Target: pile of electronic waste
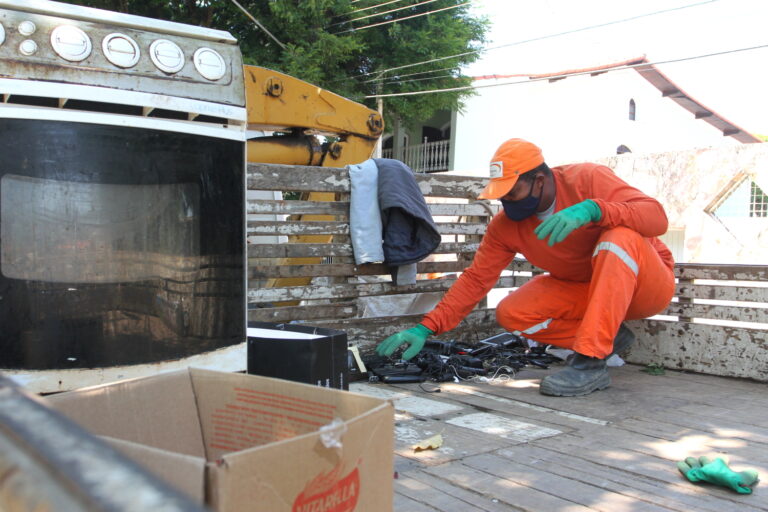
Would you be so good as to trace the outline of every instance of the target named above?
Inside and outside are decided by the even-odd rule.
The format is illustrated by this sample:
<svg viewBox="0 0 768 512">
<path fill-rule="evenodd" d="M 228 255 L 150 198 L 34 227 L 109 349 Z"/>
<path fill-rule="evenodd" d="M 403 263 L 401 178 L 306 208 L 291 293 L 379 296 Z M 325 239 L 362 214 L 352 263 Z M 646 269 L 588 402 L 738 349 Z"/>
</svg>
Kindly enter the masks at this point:
<svg viewBox="0 0 768 512">
<path fill-rule="evenodd" d="M 509 333 L 504 333 L 480 341 L 472 346 L 458 342 L 427 341 L 424 347 L 417 356 L 408 361 L 401 360 L 402 348 L 390 357 L 383 357 L 375 354 L 363 358 L 370 382 L 398 383 L 437 382 L 455 382 L 467 380 L 484 381 L 509 379 L 519 370 L 527 366 L 547 369 L 551 363 L 563 361 L 561 358 L 547 351 L 547 346 L 532 346 L 525 338 Z"/>
</svg>

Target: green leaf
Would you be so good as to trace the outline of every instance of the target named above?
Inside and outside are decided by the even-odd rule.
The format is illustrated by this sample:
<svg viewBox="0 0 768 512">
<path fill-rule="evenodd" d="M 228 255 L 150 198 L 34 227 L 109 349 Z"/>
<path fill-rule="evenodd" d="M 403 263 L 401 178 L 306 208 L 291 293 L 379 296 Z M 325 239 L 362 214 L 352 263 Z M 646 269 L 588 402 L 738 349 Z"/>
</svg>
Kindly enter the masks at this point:
<svg viewBox="0 0 768 512">
<path fill-rule="evenodd" d="M 650 363 L 645 367 L 640 370 L 651 375 L 665 375 L 665 369 L 663 365 L 656 363 Z"/>
</svg>

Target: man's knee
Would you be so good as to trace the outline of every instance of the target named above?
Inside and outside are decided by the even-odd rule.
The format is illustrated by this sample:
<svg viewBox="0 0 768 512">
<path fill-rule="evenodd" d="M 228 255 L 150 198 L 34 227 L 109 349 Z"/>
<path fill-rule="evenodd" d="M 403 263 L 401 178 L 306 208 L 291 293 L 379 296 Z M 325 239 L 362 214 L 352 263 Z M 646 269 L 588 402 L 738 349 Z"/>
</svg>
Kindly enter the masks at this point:
<svg viewBox="0 0 768 512">
<path fill-rule="evenodd" d="M 641 253 L 641 244 L 646 244 L 647 242 L 638 232 L 625 227 L 621 226 L 607 230 L 602 234 L 597 243 L 593 252 L 593 266 L 595 266 L 598 258 L 608 254 L 612 254 L 618 258 L 636 277 L 639 272 L 639 256 Z"/>
<path fill-rule="evenodd" d="M 626 245 L 631 246 L 632 244 L 641 243 L 644 241 L 644 237 L 632 229 L 622 226 L 619 226 L 603 231 L 598 240 L 598 244 L 601 242 L 609 242 L 618 244 L 622 246 Z"/>
<path fill-rule="evenodd" d="M 517 292 L 512 292 L 500 301 L 496 308 L 496 319 L 498 324 L 506 330 L 510 332 L 526 332 L 546 320 L 538 309 L 535 304 L 525 298 L 525 294 L 521 294 Z"/>
<path fill-rule="evenodd" d="M 495 311 L 497 323 L 508 331 L 519 331 L 521 325 L 522 319 L 525 314 L 523 301 L 519 300 L 519 296 L 516 297 L 516 292 L 512 292 L 498 303 Z"/>
</svg>

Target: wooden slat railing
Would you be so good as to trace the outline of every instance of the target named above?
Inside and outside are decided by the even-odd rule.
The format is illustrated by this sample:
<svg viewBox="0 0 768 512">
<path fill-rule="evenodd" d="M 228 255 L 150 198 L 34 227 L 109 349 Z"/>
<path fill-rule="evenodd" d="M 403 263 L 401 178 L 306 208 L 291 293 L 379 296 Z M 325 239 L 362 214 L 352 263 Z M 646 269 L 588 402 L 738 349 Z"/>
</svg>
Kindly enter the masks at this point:
<svg viewBox="0 0 768 512">
<path fill-rule="evenodd" d="M 678 264 L 674 270 L 678 281 L 674 301 L 658 317 L 629 323 L 639 335 L 639 341 L 627 358 L 631 362 L 644 364 L 655 363 L 671 368 L 732 377 L 745 377 L 768 382 L 768 265 Z"/>
<path fill-rule="evenodd" d="M 498 207 L 470 200 L 484 187 L 486 180 L 481 178 L 434 175 L 416 175 L 416 179 L 429 204 L 443 238 L 434 255 L 418 264 L 417 284 L 397 287 L 391 284 L 386 266 L 381 264 L 355 265 L 349 237 L 348 212 L 349 177 L 345 169 L 259 164 L 249 164 L 248 187 L 257 190 L 310 192 L 319 191 L 338 193 L 340 200 L 335 202 L 257 200 L 248 202 L 248 214 L 268 215 L 266 220 L 248 220 L 248 235 L 284 235 L 284 243 L 250 243 L 248 249 L 250 287 L 248 291 L 249 319 L 254 321 L 297 322 L 346 330 L 350 340 L 366 351 L 385 337 L 420 320 L 422 313 L 379 317 L 364 317 L 366 298 L 430 295 L 437 298 L 448 289 L 462 270 L 470 263 L 486 225 Z M 658 317 L 629 323 L 639 338 L 626 360 L 639 364 L 657 363 L 672 368 L 722 375 L 768 380 L 768 266 L 733 265 L 678 264 L 675 270 L 678 281 L 675 300 Z M 472 342 L 498 333 L 494 310 L 481 305 L 455 329 L 441 338 Z M 523 261 L 515 261 L 496 284 L 496 288 L 514 289 L 542 271 Z M 311 285 L 266 287 L 263 283 L 276 279 L 312 277 Z M 333 243 L 302 243 L 297 236 L 318 234 L 333 235 Z M 334 221 L 304 222 L 295 219 L 302 214 L 334 215 Z M 297 258 L 319 258 L 323 261 L 308 263 Z M 275 308 L 274 303 L 287 303 L 294 304 Z"/>
</svg>

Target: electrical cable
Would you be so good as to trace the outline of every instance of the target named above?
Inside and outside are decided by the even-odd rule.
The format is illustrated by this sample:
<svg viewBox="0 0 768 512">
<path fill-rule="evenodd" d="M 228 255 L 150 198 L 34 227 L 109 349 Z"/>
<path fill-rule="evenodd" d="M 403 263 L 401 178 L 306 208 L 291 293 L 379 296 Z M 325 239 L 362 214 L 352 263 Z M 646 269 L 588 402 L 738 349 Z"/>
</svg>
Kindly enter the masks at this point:
<svg viewBox="0 0 768 512">
<path fill-rule="evenodd" d="M 355 28 L 335 33 L 334 35 L 338 35 L 346 33 L 389 24 L 431 14 L 445 11 L 458 8 L 470 4 L 471 0 L 463 3 L 441 9 L 437 9 L 423 13 L 417 14 L 396 19 Z M 717 0 L 709 0 L 713 2 Z"/>
<path fill-rule="evenodd" d="M 285 45 L 280 41 L 265 27 L 252 15 L 241 5 L 235 0 L 231 1 L 243 12 L 260 28 L 268 35 L 284 50 L 286 49 L 286 45 Z"/>
<path fill-rule="evenodd" d="M 457 66 L 452 66 L 450 67 L 442 68 L 434 70 L 411 73 L 407 74 L 399 75 L 398 74 L 399 78 L 392 77 L 390 78 L 376 78 L 365 81 L 361 83 L 368 83 L 380 81 L 398 80 L 400 78 L 425 74 L 457 69 Z"/>
<path fill-rule="evenodd" d="M 445 365 L 452 370 L 455 375 L 456 378 L 461 381 L 470 381 L 473 379 L 471 378 L 465 378 L 460 376 L 455 366 L 453 365 Z"/>
<path fill-rule="evenodd" d="M 381 94 L 364 96 L 364 98 L 379 98 L 428 94 L 443 92 L 454 92 L 474 89 L 531 83 L 545 80 L 549 81 L 573 76 L 577 76 L 594 73 L 594 70 L 590 70 L 537 78 L 531 78 L 524 80 L 499 84 L 476 85 L 461 87 L 399 93 Z M 600 72 L 604 73 L 629 69 L 646 66 L 652 66 L 682 62 L 723 55 L 765 48 L 768 48 L 768 44 L 705 54 L 675 59 L 627 65 L 623 65 L 610 68 L 601 69 Z"/>
<path fill-rule="evenodd" d="M 423 385 L 423 383 L 418 383 L 419 387 L 426 393 L 439 393 L 441 392 L 441 388 L 438 386 L 430 390 L 426 389 Z"/>
<path fill-rule="evenodd" d="M 389 85 L 398 83 L 402 84 L 403 83 L 420 82 L 418 81 L 433 80 L 443 78 L 472 78 L 465 75 L 460 76 L 456 76 L 452 74 L 437 75 L 439 76 L 417 78 L 413 79 L 403 80 L 394 77 L 390 79 L 383 80 L 380 84 L 383 85 Z"/>
<path fill-rule="evenodd" d="M 334 24 L 328 26 L 328 28 L 345 23 L 349 23 L 369 18 L 383 15 L 391 13 L 420 6 L 425 4 L 432 3 L 439 0 L 425 0 L 418 3 L 405 6 L 378 13 L 371 14 L 357 18 L 352 19 Z"/>
<path fill-rule="evenodd" d="M 489 381 L 492 381 L 498 377 L 500 372 L 503 370 L 505 371 L 507 376 L 512 375 L 514 378 L 514 375 L 518 372 L 515 368 L 508 366 L 503 365 L 498 367 L 496 371 L 492 377 L 488 378 Z"/>
<path fill-rule="evenodd" d="M 383 70 L 363 73 L 338 80 L 344 80 L 377 74 L 381 74 L 397 70 L 445 60 L 509 47 L 528 43 L 562 36 L 612 25 L 622 23 L 669 12 L 700 6 L 711 3 L 721 1 L 719 0 L 705 0 L 705 1 L 653 12 L 603 23 L 566 31 L 514 42 L 487 48 L 483 48 L 449 56 L 446 56 L 390 68 Z"/>
<path fill-rule="evenodd" d="M 470 346 L 454 340 L 448 341 L 433 340 L 428 342 L 412 363 L 400 360 L 400 356 L 386 357 L 375 355 L 368 356 L 364 361 L 370 373 L 369 382 L 422 382 L 426 381 L 439 382 L 461 382 L 488 383 L 505 382 L 514 378 L 519 370 L 528 366 L 548 368 L 550 364 L 561 361 L 556 356 L 546 353 L 545 347 L 530 347 L 526 339 L 510 333 L 502 333 L 483 340 L 476 340 L 478 346 Z M 439 388 L 430 390 L 419 384 L 423 392 L 438 392 Z"/>
<path fill-rule="evenodd" d="M 383 6 L 403 1 L 405 0 L 390 0 L 379 4 L 368 7 L 363 8 L 350 11 L 347 15 L 350 15 Z M 346 23 L 350 21 L 355 21 L 353 20 L 347 20 L 349 21 L 340 22 L 327 26 L 330 27 L 341 24 Z"/>
</svg>

